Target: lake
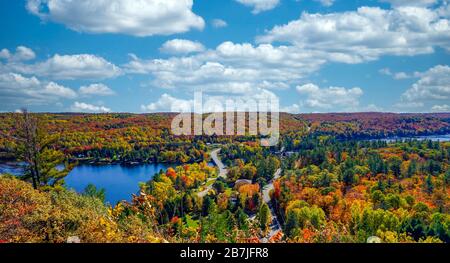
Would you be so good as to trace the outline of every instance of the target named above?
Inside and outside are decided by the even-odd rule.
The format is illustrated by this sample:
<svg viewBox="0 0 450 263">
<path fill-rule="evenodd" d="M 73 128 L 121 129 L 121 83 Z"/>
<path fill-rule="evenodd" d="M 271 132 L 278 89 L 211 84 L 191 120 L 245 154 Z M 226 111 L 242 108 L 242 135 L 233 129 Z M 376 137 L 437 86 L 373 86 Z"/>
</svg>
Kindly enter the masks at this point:
<svg viewBox="0 0 450 263">
<path fill-rule="evenodd" d="M 105 201 L 113 205 L 122 200 L 131 201 L 132 195 L 139 192 L 139 182 L 147 182 L 152 179 L 154 175 L 160 171 L 161 169 L 165 171 L 168 167 L 176 167 L 178 164 L 142 164 L 133 166 L 129 166 L 117 164 L 98 165 L 86 164 L 80 164 L 74 168 L 64 180 L 68 188 L 74 190 L 79 193 L 83 192 L 87 185 L 91 184 L 95 185 L 98 189 L 104 188 L 106 191 L 106 199 Z M 8 162 L 10 163 L 0 163 L 0 173 L 6 173 L 17 175 L 23 174 L 21 166 L 16 163 Z M 211 163 L 208 163 L 209 166 L 215 166 Z"/>
<path fill-rule="evenodd" d="M 430 140 L 436 142 L 436 141 L 445 142 L 450 142 L 450 134 L 446 134 L 444 135 L 430 135 L 426 136 L 406 137 L 392 137 L 381 139 L 373 139 L 375 140 L 379 140 L 389 142 L 393 142 L 401 140 L 417 140 L 421 141 L 426 140 Z"/>
<path fill-rule="evenodd" d="M 81 164 L 73 169 L 65 179 L 66 185 L 71 188 L 80 193 L 82 192 L 88 184 L 92 184 L 98 188 L 104 188 L 106 191 L 106 201 L 113 205 L 122 200 L 131 201 L 132 195 L 139 192 L 139 182 L 148 182 L 157 173 L 161 170 L 166 170 L 169 166 L 173 166 L 175 165 L 163 164 L 144 164 L 133 166 L 126 166 L 118 164 L 100 165 L 89 165 Z"/>
<path fill-rule="evenodd" d="M 118 164 L 99 165 L 81 164 L 74 168 L 65 179 L 67 187 L 76 191 L 81 194 L 87 185 L 91 184 L 95 185 L 98 189 L 103 188 L 106 190 L 106 201 L 113 205 L 122 200 L 130 201 L 133 193 L 139 193 L 139 182 L 146 182 L 153 178 L 153 176 L 161 170 L 166 170 L 168 167 L 177 165 L 163 164 L 144 164 L 133 166 L 126 166 Z M 15 175 L 19 175 L 22 174 L 22 167 L 16 163 L 0 163 L 0 173 L 7 173 Z"/>
</svg>

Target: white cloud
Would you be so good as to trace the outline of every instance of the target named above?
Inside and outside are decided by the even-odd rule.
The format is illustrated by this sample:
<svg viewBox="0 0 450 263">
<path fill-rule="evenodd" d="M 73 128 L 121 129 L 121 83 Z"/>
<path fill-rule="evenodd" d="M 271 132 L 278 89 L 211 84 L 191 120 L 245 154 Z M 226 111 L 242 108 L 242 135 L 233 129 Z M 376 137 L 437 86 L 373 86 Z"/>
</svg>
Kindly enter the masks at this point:
<svg viewBox="0 0 450 263">
<path fill-rule="evenodd" d="M 439 14 L 441 16 L 446 18 L 450 18 L 450 5 L 448 1 L 446 0 L 437 10 L 437 11 Z"/>
<path fill-rule="evenodd" d="M 103 106 L 99 106 L 76 101 L 71 107 L 71 110 L 75 112 L 89 112 L 102 113 L 106 113 L 111 112 L 111 109 Z"/>
<path fill-rule="evenodd" d="M 435 0 L 380 0 L 380 2 L 389 3 L 393 6 L 395 7 L 408 6 L 429 6 L 437 3 L 439 1 Z"/>
<path fill-rule="evenodd" d="M 302 53 L 292 48 L 284 46 L 277 47 L 267 44 L 256 46 L 247 43 L 241 44 L 235 44 L 231 42 L 224 42 L 214 50 L 209 50 L 187 57 L 173 57 L 166 59 L 145 60 L 135 57 L 125 66 L 125 70 L 130 73 L 154 75 L 153 86 L 164 88 L 184 88 L 190 90 L 200 90 L 212 92 L 233 93 L 245 93 L 255 89 L 287 89 L 292 85 L 298 84 L 301 78 L 317 70 L 325 61 L 316 56 L 314 52 L 308 53 Z"/>
<path fill-rule="evenodd" d="M 390 76 L 395 79 L 398 80 L 408 79 L 413 78 L 420 78 L 421 74 L 420 72 L 416 72 L 409 74 L 405 72 L 393 72 L 388 68 L 384 68 L 379 70 L 379 73 L 385 75 Z"/>
<path fill-rule="evenodd" d="M 52 103 L 61 99 L 72 99 L 77 97 L 76 92 L 71 89 L 58 84 L 54 82 L 43 82 L 35 77 L 26 77 L 22 75 L 13 73 L 2 73 L 0 76 L 0 104 L 18 107 L 24 106 L 30 104 L 45 104 Z"/>
<path fill-rule="evenodd" d="M 56 54 L 44 61 L 32 63 L 26 63 L 26 61 L 34 59 L 36 56 L 32 49 L 22 46 L 18 46 L 15 53 L 11 53 L 8 49 L 2 49 L 0 52 L 0 59 L 6 59 L 5 63 L 0 63 L 0 72 L 6 73 L 11 72 L 42 77 L 47 77 L 53 79 L 101 79 L 117 77 L 122 74 L 122 70 L 117 66 L 103 58 L 102 57 L 91 54 L 60 55 Z"/>
<path fill-rule="evenodd" d="M 320 4 L 324 6 L 326 7 L 329 7 L 333 5 L 335 0 L 314 0 L 314 1 L 322 3 Z"/>
<path fill-rule="evenodd" d="M 187 54 L 196 52 L 200 52 L 205 50 L 205 48 L 201 43 L 183 39 L 174 39 L 168 41 L 164 43 L 160 49 L 160 51 L 164 53 L 175 54 Z"/>
<path fill-rule="evenodd" d="M 71 89 L 58 84 L 54 82 L 49 82 L 44 88 L 43 92 L 46 94 L 53 96 L 57 96 L 59 97 L 72 99 L 77 97 L 77 96 L 76 92 Z"/>
<path fill-rule="evenodd" d="M 363 93 L 362 89 L 357 87 L 348 89 L 341 87 L 335 87 L 321 88 L 314 84 L 310 83 L 301 86 L 297 86 L 297 90 L 300 95 L 306 96 L 306 98 L 301 100 L 300 106 L 309 109 L 320 111 L 324 110 L 331 111 L 356 111 L 359 105 L 359 100 Z"/>
<path fill-rule="evenodd" d="M 375 104 L 370 104 L 366 106 L 361 108 L 361 111 L 368 112 L 382 112 L 383 110 L 383 108 L 378 106 Z"/>
<path fill-rule="evenodd" d="M 145 112 L 190 112 L 205 113 L 214 112 L 237 111 L 257 111 L 257 109 L 264 110 L 268 110 L 268 103 L 272 102 L 273 107 L 277 106 L 275 103 L 279 98 L 272 92 L 262 89 L 254 89 L 249 92 L 244 94 L 229 94 L 213 95 L 205 93 L 201 93 L 201 98 L 198 102 L 191 99 L 182 99 L 174 97 L 166 93 L 162 95 L 158 100 L 147 105 L 141 105 L 141 110 Z M 254 104 L 256 108 L 248 109 Z"/>
<path fill-rule="evenodd" d="M 294 113 L 294 114 L 302 112 L 301 111 L 301 107 L 297 104 L 292 104 L 292 105 L 285 107 L 281 107 L 280 112 Z"/>
<path fill-rule="evenodd" d="M 440 102 L 446 102 L 450 101 L 450 67 L 446 65 L 439 65 L 434 67 L 423 73 L 420 73 L 420 78 L 411 88 L 404 92 L 401 98 L 401 102 L 412 103 L 419 103 L 423 105 L 428 105 L 432 104 L 434 105 Z"/>
<path fill-rule="evenodd" d="M 392 76 L 393 73 L 392 72 L 389 68 L 383 68 L 379 70 L 379 73 L 383 75 L 390 76 Z"/>
<path fill-rule="evenodd" d="M 11 53 L 8 49 L 2 49 L 0 52 L 0 59 L 5 59 L 13 62 L 30 60 L 34 59 L 36 56 L 33 50 L 27 47 L 23 46 L 18 46 L 15 53 Z"/>
<path fill-rule="evenodd" d="M 36 56 L 33 50 L 27 47 L 23 46 L 18 46 L 20 47 L 17 47 L 15 55 L 13 57 L 14 59 L 19 60 L 31 60 L 35 58 Z"/>
<path fill-rule="evenodd" d="M 434 105 L 431 110 L 434 112 L 450 112 L 450 105 L 445 104 L 443 105 Z"/>
<path fill-rule="evenodd" d="M 270 10 L 274 8 L 279 4 L 279 0 L 234 0 L 237 1 L 237 2 L 249 7 L 253 8 L 252 13 L 254 14 L 258 14 L 258 13 Z"/>
<path fill-rule="evenodd" d="M 257 38 L 258 43 L 271 43 L 275 42 L 288 43 L 300 50 L 307 52 L 315 51 L 322 53 L 324 58 L 331 62 L 358 63 L 375 60 L 384 55 L 409 56 L 434 53 L 434 47 L 441 47 L 450 50 L 450 22 L 439 14 L 438 10 L 434 10 L 421 7 L 401 7 L 391 10 L 386 10 L 376 7 L 361 7 L 356 11 L 349 11 L 340 13 L 316 14 L 303 13 L 299 19 L 292 21 L 285 25 L 277 26 Z"/>
<path fill-rule="evenodd" d="M 108 96 L 113 95 L 116 93 L 104 84 L 98 83 L 95 84 L 93 84 L 86 86 L 84 86 L 80 87 L 79 92 L 80 94 L 85 95 L 91 95 Z"/>
<path fill-rule="evenodd" d="M 141 105 L 141 110 L 145 112 L 191 112 L 194 104 L 193 100 L 188 100 L 178 99 L 168 94 L 164 94 L 155 102 L 151 103 L 148 105 Z"/>
<path fill-rule="evenodd" d="M 141 0 L 137 1 L 121 0 L 110 0 L 106 1 L 90 0 L 27 0 L 27 9 L 33 14 L 38 16 L 44 21 L 50 21 L 63 24 L 74 31 L 93 33 L 117 33 L 138 36 L 167 35 L 186 32 L 192 29 L 204 29 L 204 20 L 199 16 L 192 12 L 193 0 Z"/>
<path fill-rule="evenodd" d="M 221 28 L 226 27 L 228 26 L 227 22 L 221 19 L 213 19 L 211 23 L 214 28 Z"/>
<path fill-rule="evenodd" d="M 11 56 L 11 54 L 9 50 L 7 49 L 2 49 L 0 52 L 0 59 L 9 59 Z"/>
<path fill-rule="evenodd" d="M 404 72 L 397 72 L 399 73 L 395 73 L 394 78 L 394 79 L 399 80 L 411 78 L 413 76 L 411 76 Z"/>
<path fill-rule="evenodd" d="M 312 14 L 304 13 L 299 20 L 293 21 L 287 25 L 276 27 L 258 39 L 259 44 L 225 42 L 212 49 L 205 50 L 189 56 L 176 56 L 165 59 L 154 59 L 146 60 L 133 56 L 131 61 L 124 67 L 125 72 L 139 74 L 150 74 L 152 78 L 151 86 L 169 89 L 185 89 L 189 91 L 202 90 L 206 92 L 240 96 L 278 89 L 288 89 L 299 85 L 304 82 L 304 77 L 318 71 L 324 64 L 333 62 L 350 63 L 361 63 L 377 59 L 386 55 L 412 55 L 432 53 L 436 47 L 449 48 L 450 34 L 449 21 L 439 14 L 437 10 L 417 7 L 399 7 L 390 11 L 372 7 L 363 7 L 355 11 L 326 14 Z M 319 88 L 312 90 L 303 90 L 304 100 L 285 108 L 290 111 L 306 110 L 317 111 L 353 111 L 357 110 L 374 111 L 382 110 L 377 105 L 359 106 L 359 100 L 364 92 L 359 88 L 347 88 L 337 87 Z M 379 72 L 397 79 L 422 77 L 417 73 L 393 72 L 389 69 L 384 69 Z M 402 106 L 414 104 L 404 102 Z"/>
<path fill-rule="evenodd" d="M 43 62 L 39 62 L 34 64 L 10 63 L 6 65 L 9 71 L 15 71 L 23 74 L 27 74 L 48 77 L 54 79 L 101 79 L 117 77 L 122 73 L 120 68 L 101 57 L 89 54 L 69 55 L 59 55 L 57 54 Z"/>
</svg>

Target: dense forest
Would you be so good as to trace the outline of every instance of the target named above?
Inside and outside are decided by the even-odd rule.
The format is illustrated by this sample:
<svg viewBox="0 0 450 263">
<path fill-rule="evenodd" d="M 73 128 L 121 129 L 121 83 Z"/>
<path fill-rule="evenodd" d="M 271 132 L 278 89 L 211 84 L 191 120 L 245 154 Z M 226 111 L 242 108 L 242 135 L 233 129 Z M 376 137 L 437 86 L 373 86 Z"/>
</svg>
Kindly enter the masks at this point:
<svg viewBox="0 0 450 263">
<path fill-rule="evenodd" d="M 56 147 L 74 160 L 94 162 L 155 162 L 182 163 L 203 161 L 208 158 L 205 145 L 209 143 L 224 143 L 254 141 L 250 136 L 231 137 L 200 136 L 182 137 L 172 136 L 170 130 L 171 121 L 176 114 L 170 113 L 144 114 L 82 114 L 69 113 L 65 114 L 39 114 L 39 118 L 47 133 L 59 135 Z M 420 114 L 364 113 L 308 114 L 293 114 L 281 113 L 280 118 L 280 133 L 285 134 L 296 134 L 308 130 L 313 134 L 329 135 L 345 139 L 364 139 L 383 138 L 391 136 L 413 136 L 435 134 L 450 134 L 450 113 Z M 13 158 L 14 141 L 9 138 L 17 130 L 15 119 L 17 114 L 9 113 L 0 113 L 0 158 Z"/>
<path fill-rule="evenodd" d="M 199 137 L 174 137 L 168 130 L 171 114 L 134 115 L 130 114 L 103 114 L 97 115 L 75 114 L 1 114 L 1 144 L 4 158 L 13 158 L 28 163 L 24 176 L 0 175 L 0 242 L 182 242 L 299 242 L 303 243 L 368 242 L 450 242 L 450 164 L 450 143 L 408 139 L 389 142 L 369 139 L 391 136 L 442 134 L 450 132 L 450 114 L 362 114 L 339 114 L 281 115 L 281 141 L 277 147 L 261 147 L 256 138 Z M 64 177 L 76 163 L 86 159 L 91 161 L 170 162 L 174 167 L 158 172 L 151 181 L 140 183 L 140 193 L 133 196 L 131 201 L 108 205 L 104 201 L 104 191 L 91 185 L 79 194 L 65 188 Z M 226 166 L 226 175 L 220 175 L 221 170 L 207 165 L 213 149 L 220 148 L 219 157 Z M 65 169 L 56 169 L 60 163 L 66 163 Z"/>
</svg>

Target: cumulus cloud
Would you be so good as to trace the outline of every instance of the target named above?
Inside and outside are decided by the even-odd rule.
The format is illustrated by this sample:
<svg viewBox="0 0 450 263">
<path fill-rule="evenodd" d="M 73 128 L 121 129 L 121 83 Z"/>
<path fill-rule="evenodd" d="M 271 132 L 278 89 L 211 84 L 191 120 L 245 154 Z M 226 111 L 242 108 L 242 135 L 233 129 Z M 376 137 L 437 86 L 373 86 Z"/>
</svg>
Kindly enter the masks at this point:
<svg viewBox="0 0 450 263">
<path fill-rule="evenodd" d="M 362 89 L 357 87 L 348 89 L 341 87 L 333 87 L 323 88 L 311 83 L 310 83 L 296 87 L 297 91 L 300 95 L 306 97 L 301 100 L 300 106 L 310 109 L 314 111 L 324 111 L 322 110 L 331 111 L 356 111 L 359 105 L 359 100 L 363 93 Z"/>
<path fill-rule="evenodd" d="M 280 112 L 283 112 L 292 113 L 296 114 L 301 112 L 301 108 L 300 105 L 296 104 L 292 104 L 292 105 L 284 107 L 281 107 Z"/>
<path fill-rule="evenodd" d="M 433 53 L 435 47 L 441 47 L 450 50 L 450 21 L 439 14 L 438 10 L 414 6 L 406 6 L 390 10 L 386 10 L 376 7 L 361 7 L 354 11 L 324 14 L 315 14 L 303 13 L 299 19 L 280 26 L 276 26 L 257 38 L 258 43 L 288 43 L 297 48 L 306 52 L 316 51 L 322 53 L 327 60 L 332 62 L 357 63 L 375 60 L 384 55 L 409 56 Z"/>
<path fill-rule="evenodd" d="M 29 12 L 40 17 L 44 21 L 49 21 L 63 24 L 73 30 L 81 32 L 96 33 L 118 33 L 137 36 L 167 35 L 186 32 L 192 29 L 198 29 L 202 30 L 204 27 L 204 20 L 199 16 L 192 12 L 193 0 L 142 0 L 138 1 L 120 0 L 99 1 L 95 0 L 27 0 L 27 7 Z"/>
<path fill-rule="evenodd" d="M 35 77 L 26 77 L 20 74 L 10 73 L 2 73 L 0 76 L 0 104 L 18 107 L 31 104 L 33 105 L 38 104 L 45 104 L 52 103 L 61 99 L 72 99 L 77 97 L 76 92 L 71 89 L 53 82 L 49 82 L 41 81 Z"/>
<path fill-rule="evenodd" d="M 15 53 L 10 52 L 8 49 L 2 49 L 0 52 L 0 59 L 6 59 L 6 60 L 15 62 L 16 61 L 25 61 L 34 59 L 36 57 L 35 52 L 31 49 L 27 47 L 23 46 L 18 46 L 16 49 Z"/>
<path fill-rule="evenodd" d="M 391 76 L 392 78 L 396 80 L 400 80 L 414 78 L 420 77 L 421 74 L 419 72 L 415 72 L 411 74 L 409 74 L 405 72 L 392 72 L 391 69 L 387 68 L 384 68 L 379 70 L 379 73 L 383 75 Z"/>
<path fill-rule="evenodd" d="M 200 42 L 187 40 L 183 39 L 174 39 L 168 41 L 164 43 L 160 49 L 160 51 L 164 53 L 175 54 L 187 54 L 196 52 L 200 52 L 205 50 L 205 48 Z"/>
<path fill-rule="evenodd" d="M 303 78 L 320 69 L 324 64 L 333 62 L 348 63 L 361 63 L 378 59 L 382 56 L 391 55 L 404 56 L 433 53 L 436 47 L 449 48 L 450 32 L 449 21 L 435 9 L 413 6 L 409 6 L 386 10 L 375 7 L 362 7 L 355 11 L 326 14 L 312 14 L 304 13 L 299 20 L 292 21 L 286 25 L 276 27 L 256 39 L 259 44 L 224 42 L 213 49 L 205 50 L 194 55 L 147 60 L 135 57 L 124 67 L 127 72 L 139 74 L 152 74 L 152 86 L 170 89 L 175 88 L 233 94 L 249 94 L 256 91 L 266 91 L 294 87 L 303 82 Z M 363 93 L 360 88 L 342 88 L 338 87 L 320 88 L 316 86 L 318 90 L 303 91 L 303 95 L 308 98 L 286 108 L 292 111 L 304 108 L 315 111 L 319 110 L 353 111 L 357 110 L 375 110 L 380 109 L 377 105 L 367 108 L 358 107 L 359 99 Z M 381 73 L 389 75 L 396 79 L 421 78 L 417 73 L 393 72 L 385 68 Z M 412 101 L 402 105 L 413 105 Z"/>
<path fill-rule="evenodd" d="M 383 75 L 390 76 L 394 75 L 393 74 L 391 70 L 389 69 L 391 68 L 383 68 L 379 70 L 379 73 Z"/>
<path fill-rule="evenodd" d="M 427 71 L 420 74 L 420 79 L 415 83 L 406 91 L 402 94 L 401 99 L 402 103 L 413 106 L 417 106 L 421 105 L 427 107 L 436 105 L 440 105 L 439 103 L 443 103 L 450 101 L 450 67 L 446 65 L 439 65 L 432 68 Z"/>
<path fill-rule="evenodd" d="M 71 107 L 71 110 L 75 112 L 85 112 L 102 113 L 106 113 L 111 112 L 111 109 L 104 106 L 93 105 L 91 104 L 76 101 Z"/>
<path fill-rule="evenodd" d="M 435 9 L 408 6 L 389 10 L 373 7 L 362 7 L 355 11 L 326 14 L 312 14 L 304 13 L 299 20 L 292 21 L 286 25 L 277 26 L 264 35 L 257 38 L 259 44 L 223 42 L 214 49 L 205 50 L 189 56 L 176 56 L 165 59 L 144 59 L 134 56 L 130 62 L 124 66 L 125 72 L 152 75 L 152 86 L 164 88 L 182 88 L 212 92 L 247 93 L 257 88 L 266 90 L 285 89 L 299 85 L 304 77 L 318 71 L 324 64 L 336 62 L 345 63 L 361 63 L 377 59 L 386 55 L 412 55 L 432 53 L 435 47 L 449 48 L 450 30 L 449 22 Z M 400 72 L 391 74 L 394 78 L 401 79 L 417 76 Z"/>
<path fill-rule="evenodd" d="M 221 19 L 213 19 L 211 23 L 214 28 L 221 28 L 226 27 L 228 26 L 227 22 Z"/>
<path fill-rule="evenodd" d="M 366 106 L 361 108 L 361 111 L 368 112 L 382 112 L 384 109 L 383 108 L 378 106 L 375 104 L 370 104 Z"/>
<path fill-rule="evenodd" d="M 450 105 L 445 104 L 443 105 L 434 105 L 431 110 L 434 112 L 450 112 Z"/>
<path fill-rule="evenodd" d="M 93 84 L 86 86 L 81 86 L 79 90 L 79 93 L 83 95 L 89 95 L 108 96 L 113 95 L 116 93 L 114 91 L 104 84 L 98 83 L 94 84 Z"/>
<path fill-rule="evenodd" d="M 9 59 L 11 56 L 11 54 L 9 50 L 7 49 L 2 49 L 0 52 L 0 59 Z"/>
<path fill-rule="evenodd" d="M 229 94 L 213 95 L 206 93 L 200 93 L 201 98 L 197 97 L 195 102 L 194 99 L 182 99 L 174 97 L 166 93 L 163 94 L 158 100 L 147 105 L 141 105 L 141 110 L 144 112 L 190 112 L 203 113 L 233 111 L 255 111 L 262 110 L 266 111 L 272 106 L 272 111 L 278 111 L 277 105 L 278 97 L 273 93 L 263 89 L 254 89 L 250 92 L 245 94 L 239 94 L 231 95 Z"/>
<path fill-rule="evenodd" d="M 57 54 L 45 61 L 32 64 L 16 63 L 10 63 L 5 66 L 9 71 L 15 71 L 20 73 L 52 78 L 53 79 L 101 79 L 117 77 L 121 74 L 121 69 L 115 65 L 101 57 L 90 54 L 66 55 L 61 55 Z"/>
<path fill-rule="evenodd" d="M 147 105 L 141 105 L 141 110 L 145 112 L 191 112 L 194 104 L 194 100 L 190 100 L 178 99 L 170 95 L 165 93 L 155 102 L 153 102 Z"/>
<path fill-rule="evenodd" d="M 255 14 L 256 14 L 273 9 L 274 8 L 279 4 L 279 0 L 234 0 L 237 2 L 246 6 L 253 8 L 252 13 Z"/>
<path fill-rule="evenodd" d="M 335 0 L 313 0 L 317 2 L 318 2 L 322 5 L 326 7 L 329 7 L 333 5 Z"/>
<path fill-rule="evenodd" d="M 380 0 L 380 2 L 388 3 L 395 7 L 406 6 L 429 6 L 437 3 L 439 1 L 435 0 Z"/>
<path fill-rule="evenodd" d="M 398 72 L 396 73 L 395 73 L 393 77 L 395 78 L 393 79 L 399 80 L 412 78 L 413 77 L 404 72 Z"/>
<path fill-rule="evenodd" d="M 156 59 L 146 60 L 135 57 L 124 67 L 127 72 L 139 74 L 150 74 L 154 76 L 152 84 L 156 87 L 169 88 L 184 88 L 190 90 L 200 90 L 212 92 L 247 93 L 255 89 L 288 89 L 292 84 L 299 83 L 300 79 L 319 68 L 324 61 L 313 53 L 303 53 L 285 46 L 275 47 L 269 44 L 254 46 L 248 43 L 240 44 L 229 42 L 224 42 L 215 49 L 202 52 L 198 54 L 186 57 L 173 57 L 166 59 Z"/>
</svg>

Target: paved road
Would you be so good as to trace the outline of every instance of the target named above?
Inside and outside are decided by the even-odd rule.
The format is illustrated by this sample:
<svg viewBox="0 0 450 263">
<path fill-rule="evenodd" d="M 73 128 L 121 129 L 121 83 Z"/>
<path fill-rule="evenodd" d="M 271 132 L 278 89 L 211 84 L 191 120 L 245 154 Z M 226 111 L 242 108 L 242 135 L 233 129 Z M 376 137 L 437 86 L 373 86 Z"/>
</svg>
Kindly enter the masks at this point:
<svg viewBox="0 0 450 263">
<path fill-rule="evenodd" d="M 279 178 L 281 174 L 281 169 L 279 169 L 275 172 L 274 177 L 274 179 L 268 184 L 263 188 L 263 199 L 265 203 L 269 203 L 271 201 L 270 196 L 270 191 L 274 189 L 273 182 L 275 180 Z"/>
<path fill-rule="evenodd" d="M 276 215 L 276 213 L 273 206 L 272 205 L 270 195 L 270 191 L 274 189 L 273 182 L 275 180 L 279 178 L 281 174 L 281 168 L 276 171 L 274 175 L 274 179 L 267 185 L 263 188 L 263 199 L 265 203 L 269 206 L 271 214 L 271 219 L 270 230 L 266 236 L 261 239 L 263 243 L 267 242 L 274 236 L 279 232 L 283 230 Z"/>
<path fill-rule="evenodd" d="M 218 156 L 218 154 L 221 150 L 220 148 L 218 149 L 216 149 L 211 152 L 211 157 L 213 161 L 218 168 L 219 170 L 219 174 L 217 178 L 213 178 L 208 179 L 207 184 L 209 184 L 210 185 L 206 187 L 206 189 L 198 193 L 197 195 L 202 198 L 207 195 L 212 188 L 214 184 L 209 182 L 214 181 L 218 178 L 221 177 L 226 179 L 227 173 L 227 171 L 224 164 L 223 164 Z"/>
<path fill-rule="evenodd" d="M 223 164 L 218 156 L 218 154 L 221 150 L 220 148 L 212 151 L 211 154 L 212 159 L 217 166 L 218 166 L 219 170 L 219 174 L 218 176 L 223 178 L 226 179 L 227 173 L 227 171 L 224 164 Z"/>
<path fill-rule="evenodd" d="M 273 181 L 279 178 L 282 172 L 281 168 L 275 172 L 273 180 L 263 188 L 263 198 L 264 202 L 268 204 L 271 214 L 271 219 L 270 230 L 265 237 L 261 238 L 261 242 L 267 242 L 274 236 L 279 232 L 282 231 L 282 228 L 277 217 L 274 209 L 271 203 L 270 191 L 274 189 Z M 221 177 L 226 179 L 227 175 L 227 170 L 218 155 L 221 150 L 220 148 L 212 151 L 211 153 L 211 157 L 213 161 L 219 170 L 219 174 L 217 178 L 211 178 L 207 182 L 218 180 L 216 179 Z M 207 195 L 212 188 L 213 182 L 204 190 L 198 193 L 198 196 L 202 198 Z"/>
</svg>

